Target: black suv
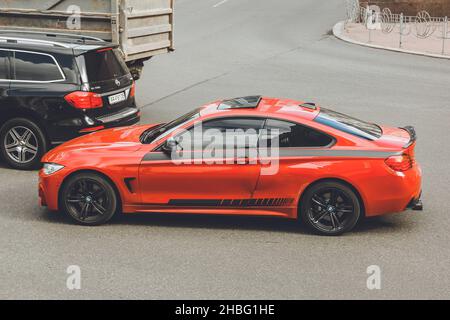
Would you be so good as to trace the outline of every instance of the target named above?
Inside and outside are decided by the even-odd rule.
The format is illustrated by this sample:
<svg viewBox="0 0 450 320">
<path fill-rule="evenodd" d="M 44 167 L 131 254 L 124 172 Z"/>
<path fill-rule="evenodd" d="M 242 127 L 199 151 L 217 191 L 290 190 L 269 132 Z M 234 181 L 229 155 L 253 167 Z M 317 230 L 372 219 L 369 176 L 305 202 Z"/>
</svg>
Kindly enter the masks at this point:
<svg viewBox="0 0 450 320">
<path fill-rule="evenodd" d="M 38 166 L 42 156 L 50 147 L 84 134 L 106 128 L 133 124 L 139 121 L 140 113 L 135 104 L 135 84 L 116 46 L 98 39 L 71 35 L 0 31 L 0 151 L 7 164 L 17 169 L 30 169 Z"/>
</svg>

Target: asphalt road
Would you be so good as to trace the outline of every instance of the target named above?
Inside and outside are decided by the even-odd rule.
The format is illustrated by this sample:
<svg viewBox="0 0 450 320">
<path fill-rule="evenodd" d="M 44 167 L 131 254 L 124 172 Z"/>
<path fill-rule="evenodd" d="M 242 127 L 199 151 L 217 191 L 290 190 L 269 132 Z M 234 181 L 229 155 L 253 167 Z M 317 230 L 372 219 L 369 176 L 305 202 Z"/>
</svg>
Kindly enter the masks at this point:
<svg viewBox="0 0 450 320">
<path fill-rule="evenodd" d="M 67 218 L 38 206 L 37 172 L 22 172 L 0 167 L 0 298 L 65 298 L 98 299 L 103 298 L 188 299 L 205 298 L 232 299 L 239 298 L 312 299 L 450 298 L 450 237 L 449 186 L 450 61 L 377 50 L 346 44 L 329 35 L 332 25 L 345 17 L 344 0 L 288 0 L 176 0 L 175 53 L 157 57 L 146 66 L 144 75 L 137 88 L 138 101 L 143 108 L 143 122 L 166 121 L 197 106 L 219 98 L 253 94 L 304 99 L 370 120 L 389 125 L 415 125 L 419 136 L 417 157 L 424 170 L 423 198 L 425 209 L 422 213 L 412 212 L 367 220 L 353 232 L 341 237 L 320 237 L 309 234 L 292 222 L 278 219 L 171 215 L 122 216 L 111 224 L 99 227 L 82 227 L 71 224 Z M 66 268 L 70 265 L 79 265 L 82 273 L 82 289 L 70 291 L 66 287 Z M 382 290 L 368 290 L 366 268 L 370 265 L 381 266 Z"/>
</svg>

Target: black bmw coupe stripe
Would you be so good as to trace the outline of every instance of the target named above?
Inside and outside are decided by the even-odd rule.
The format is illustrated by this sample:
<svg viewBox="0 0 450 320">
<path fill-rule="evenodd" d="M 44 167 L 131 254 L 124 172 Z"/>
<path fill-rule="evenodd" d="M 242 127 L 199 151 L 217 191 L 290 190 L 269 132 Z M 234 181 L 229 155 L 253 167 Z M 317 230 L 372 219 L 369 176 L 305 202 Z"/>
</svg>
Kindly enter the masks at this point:
<svg viewBox="0 0 450 320">
<path fill-rule="evenodd" d="M 394 155 L 398 155 L 402 152 L 392 151 L 385 151 L 363 150 L 341 150 L 319 149 L 288 148 L 280 148 L 279 151 L 278 157 L 282 158 L 285 157 L 328 157 L 351 158 L 377 158 L 384 159 Z M 158 161 L 171 160 L 170 155 L 160 152 L 151 152 L 144 155 L 143 161 Z M 188 159 L 197 159 L 202 157 L 202 152 L 193 152 Z M 264 157 L 265 155 L 261 151 L 260 156 Z M 268 153 L 269 157 L 270 153 Z"/>
<path fill-rule="evenodd" d="M 174 206 L 193 207 L 264 207 L 285 206 L 289 205 L 293 202 L 294 198 L 260 198 L 258 199 L 173 199 L 169 200 L 168 205 Z"/>
</svg>

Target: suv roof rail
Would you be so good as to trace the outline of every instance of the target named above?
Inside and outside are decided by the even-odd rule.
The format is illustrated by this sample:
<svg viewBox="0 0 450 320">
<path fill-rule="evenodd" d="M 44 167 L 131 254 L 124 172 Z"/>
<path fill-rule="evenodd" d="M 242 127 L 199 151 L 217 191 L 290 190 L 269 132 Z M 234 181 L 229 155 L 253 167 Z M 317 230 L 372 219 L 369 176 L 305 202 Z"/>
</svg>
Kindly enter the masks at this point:
<svg viewBox="0 0 450 320">
<path fill-rule="evenodd" d="M 3 29 L 5 30 L 0 30 L 0 34 L 12 34 L 31 35 L 35 35 L 52 38 L 63 38 L 80 40 L 84 42 L 84 41 L 88 40 L 92 41 L 105 42 L 103 39 L 91 36 L 80 35 L 67 33 L 58 33 L 34 31 L 17 30 L 13 30 Z"/>
<path fill-rule="evenodd" d="M 66 48 L 70 48 L 70 46 L 59 42 L 45 40 L 16 37 L 11 37 L 1 36 L 0 34 L 0 41 L 4 40 L 7 42 L 14 43 L 35 44 L 54 46 Z"/>
</svg>

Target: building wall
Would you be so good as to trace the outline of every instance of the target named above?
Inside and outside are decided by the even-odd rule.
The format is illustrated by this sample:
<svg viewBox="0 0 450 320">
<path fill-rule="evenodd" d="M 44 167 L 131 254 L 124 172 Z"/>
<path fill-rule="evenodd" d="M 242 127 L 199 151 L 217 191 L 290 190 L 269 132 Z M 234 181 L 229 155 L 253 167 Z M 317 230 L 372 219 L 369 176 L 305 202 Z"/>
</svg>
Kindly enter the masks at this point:
<svg viewBox="0 0 450 320">
<path fill-rule="evenodd" d="M 402 13 L 402 12 L 406 15 L 416 15 L 419 11 L 424 10 L 428 11 L 431 16 L 441 17 L 448 16 L 450 19 L 450 0 L 360 0 L 361 5 L 365 7 L 368 3 L 371 5 L 378 5 L 381 10 L 386 7 L 390 9 L 394 13 Z"/>
</svg>

